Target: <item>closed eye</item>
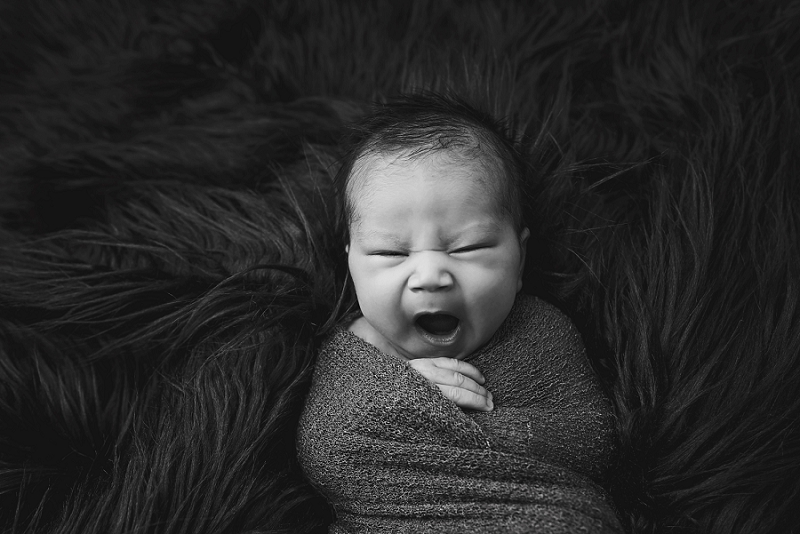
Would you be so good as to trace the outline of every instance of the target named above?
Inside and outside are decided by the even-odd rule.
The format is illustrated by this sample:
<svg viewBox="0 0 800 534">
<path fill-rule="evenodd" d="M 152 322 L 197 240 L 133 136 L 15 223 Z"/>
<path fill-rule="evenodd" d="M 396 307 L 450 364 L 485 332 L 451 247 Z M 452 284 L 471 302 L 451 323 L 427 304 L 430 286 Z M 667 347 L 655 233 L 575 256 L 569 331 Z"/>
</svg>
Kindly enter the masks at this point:
<svg viewBox="0 0 800 534">
<path fill-rule="evenodd" d="M 399 251 L 394 251 L 383 250 L 379 251 L 375 251 L 368 254 L 371 256 L 394 257 L 402 257 L 407 255 L 406 253 Z"/>
<path fill-rule="evenodd" d="M 476 245 L 472 245 L 458 248 L 452 251 L 452 253 L 466 253 L 488 248 L 488 245 L 482 244 L 478 244 Z"/>
</svg>

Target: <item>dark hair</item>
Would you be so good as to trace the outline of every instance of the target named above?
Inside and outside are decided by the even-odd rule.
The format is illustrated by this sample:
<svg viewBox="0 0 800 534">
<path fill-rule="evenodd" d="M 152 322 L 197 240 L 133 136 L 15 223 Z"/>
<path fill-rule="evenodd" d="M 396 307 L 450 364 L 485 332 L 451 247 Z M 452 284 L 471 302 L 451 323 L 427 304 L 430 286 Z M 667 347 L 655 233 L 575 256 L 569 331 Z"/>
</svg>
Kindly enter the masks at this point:
<svg viewBox="0 0 800 534">
<path fill-rule="evenodd" d="M 521 196 L 521 186 L 525 166 L 510 137 L 500 122 L 457 98 L 428 92 L 402 95 L 374 105 L 373 112 L 352 126 L 349 150 L 335 179 L 339 202 L 339 221 L 348 241 L 350 224 L 353 217 L 353 207 L 347 192 L 354 166 L 365 155 L 403 152 L 409 159 L 437 150 L 456 150 L 465 156 L 488 161 L 492 170 L 489 185 L 495 189 L 500 209 L 508 216 L 519 232 L 524 227 Z"/>
</svg>

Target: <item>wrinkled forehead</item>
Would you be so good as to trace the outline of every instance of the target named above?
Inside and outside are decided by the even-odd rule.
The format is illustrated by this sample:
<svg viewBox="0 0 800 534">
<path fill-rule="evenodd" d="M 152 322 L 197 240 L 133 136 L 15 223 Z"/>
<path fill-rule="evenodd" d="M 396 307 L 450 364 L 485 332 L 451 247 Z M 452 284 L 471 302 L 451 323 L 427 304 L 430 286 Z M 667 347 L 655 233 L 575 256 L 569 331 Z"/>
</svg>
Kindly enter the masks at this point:
<svg viewBox="0 0 800 534">
<path fill-rule="evenodd" d="M 409 174 L 415 167 L 429 165 L 452 166 L 454 172 L 442 177 L 441 188 L 460 187 L 471 190 L 470 193 L 479 196 L 489 195 L 495 199 L 499 216 L 503 214 L 502 197 L 501 193 L 503 176 L 502 171 L 490 156 L 471 150 L 465 151 L 449 148 L 451 149 L 432 151 L 420 154 L 409 150 L 386 153 L 366 153 L 355 160 L 346 184 L 345 195 L 350 226 L 357 225 L 359 221 L 359 207 L 369 202 L 371 197 L 386 184 L 396 184 L 404 180 L 409 181 Z M 457 176 L 458 180 L 448 179 L 453 176 Z"/>
</svg>

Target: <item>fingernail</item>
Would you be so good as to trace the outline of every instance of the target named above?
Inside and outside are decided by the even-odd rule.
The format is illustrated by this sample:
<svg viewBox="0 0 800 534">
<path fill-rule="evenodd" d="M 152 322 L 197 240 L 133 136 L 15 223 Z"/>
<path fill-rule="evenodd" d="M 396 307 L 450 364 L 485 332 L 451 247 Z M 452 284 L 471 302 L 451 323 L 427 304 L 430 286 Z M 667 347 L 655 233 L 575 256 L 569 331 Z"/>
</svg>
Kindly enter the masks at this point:
<svg viewBox="0 0 800 534">
<path fill-rule="evenodd" d="M 494 404 L 493 406 L 493 402 L 491 398 L 488 398 L 487 403 L 487 405 L 490 411 L 493 410 Z"/>
</svg>

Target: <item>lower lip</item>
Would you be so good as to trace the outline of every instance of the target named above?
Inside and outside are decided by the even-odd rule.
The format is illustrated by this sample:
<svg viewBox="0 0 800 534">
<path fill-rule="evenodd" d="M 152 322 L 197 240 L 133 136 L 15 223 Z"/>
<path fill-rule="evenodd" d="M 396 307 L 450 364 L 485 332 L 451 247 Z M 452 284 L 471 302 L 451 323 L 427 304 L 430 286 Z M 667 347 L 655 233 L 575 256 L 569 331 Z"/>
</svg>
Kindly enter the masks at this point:
<svg viewBox="0 0 800 534">
<path fill-rule="evenodd" d="M 444 336 L 440 336 L 434 335 L 420 327 L 416 326 L 417 331 L 423 339 L 434 345 L 441 346 L 449 346 L 454 343 L 461 329 L 461 325 L 459 324 L 454 331 Z"/>
</svg>

